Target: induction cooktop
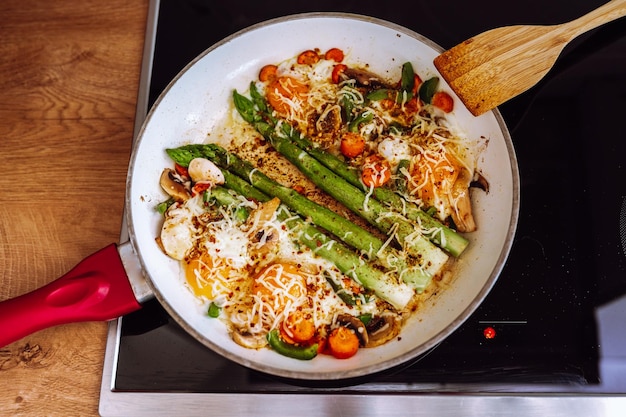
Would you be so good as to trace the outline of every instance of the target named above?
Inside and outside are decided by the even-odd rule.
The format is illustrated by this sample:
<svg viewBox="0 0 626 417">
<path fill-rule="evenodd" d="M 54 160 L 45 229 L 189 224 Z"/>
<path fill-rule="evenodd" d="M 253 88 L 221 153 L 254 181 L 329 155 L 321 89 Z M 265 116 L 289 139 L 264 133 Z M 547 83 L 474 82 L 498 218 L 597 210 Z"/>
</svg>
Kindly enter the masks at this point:
<svg viewBox="0 0 626 417">
<path fill-rule="evenodd" d="M 461 404 L 482 407 L 464 415 L 477 415 L 487 407 L 498 415 L 525 415 L 552 407 L 576 415 L 590 416 L 623 406 L 626 393 L 626 344 L 623 321 L 626 317 L 626 136 L 622 123 L 626 108 L 626 20 L 619 20 L 582 36 L 569 45 L 550 74 L 534 88 L 498 108 L 512 135 L 517 154 L 521 181 L 521 206 L 518 228 L 511 254 L 494 288 L 473 315 L 446 340 L 418 359 L 386 372 L 351 381 L 321 382 L 291 381 L 253 371 L 220 357 L 187 335 L 154 299 L 145 304 L 143 309 L 110 323 L 99 410 L 102 415 L 169 415 L 177 409 L 186 415 L 228 412 L 232 415 L 302 415 L 391 415 L 433 413 L 433 409 L 450 411 Z M 196 56 L 217 41 L 252 24 L 280 16 L 311 11 L 347 12 L 368 15 L 400 24 L 448 48 L 491 27 L 522 23 L 551 24 L 573 19 L 598 6 L 603 2 L 532 1 L 502 7 L 495 1 L 465 3 L 416 1 L 407 5 L 399 2 L 342 2 L 320 1 L 312 5 L 287 1 L 219 3 L 196 0 L 153 0 L 150 6 L 136 124 L 136 133 L 151 105 L 175 75 Z M 278 397 L 283 398 L 275 408 L 268 408 Z M 330 412 L 335 406 L 343 407 L 340 413 Z M 123 229 L 121 241 L 128 239 Z"/>
</svg>

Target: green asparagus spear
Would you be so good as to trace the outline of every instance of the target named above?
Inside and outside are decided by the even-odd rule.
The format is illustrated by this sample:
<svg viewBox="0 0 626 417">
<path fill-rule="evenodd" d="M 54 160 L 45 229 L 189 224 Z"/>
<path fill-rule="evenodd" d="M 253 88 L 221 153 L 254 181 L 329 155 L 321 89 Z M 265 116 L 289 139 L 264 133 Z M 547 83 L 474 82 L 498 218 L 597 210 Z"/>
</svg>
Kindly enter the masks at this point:
<svg viewBox="0 0 626 417">
<path fill-rule="evenodd" d="M 262 202 L 268 202 L 271 198 L 244 180 L 226 170 L 222 170 L 225 178 L 224 186 L 239 195 L 243 196 L 247 199 Z M 237 207 L 236 210 L 242 209 L 246 210 L 246 219 L 249 214 L 248 208 L 239 206 L 237 199 L 226 190 L 219 186 L 213 188 L 213 192 L 211 193 L 211 197 L 220 204 L 224 206 L 232 206 Z M 336 282 L 328 275 L 327 280 L 339 298 L 349 305 L 356 305 L 358 297 L 353 296 L 346 291 L 340 282 Z M 282 212 L 278 216 L 284 221 L 287 208 L 282 208 Z M 428 284 L 425 282 L 424 287 Z"/>
<path fill-rule="evenodd" d="M 453 256 L 458 257 L 469 244 L 468 240 L 423 211 L 414 203 L 406 200 L 389 188 L 383 187 L 376 187 L 372 194 L 375 199 L 390 206 L 394 211 L 401 213 L 408 219 L 415 222 L 427 238 L 437 245 L 441 247 Z M 302 135 L 295 128 L 284 122 L 280 127 L 283 134 L 328 168 L 354 186 L 364 191 L 370 192 L 362 182 L 358 169 L 351 167 L 338 157 L 324 150 Z M 258 91 L 254 83 L 250 83 L 250 89 L 251 101 L 234 90 L 233 96 L 236 108 L 245 120 L 253 125 L 265 137 L 274 135 L 276 126 L 279 121 L 271 115 L 268 105 Z M 403 77 L 408 86 L 412 81 L 412 66 L 406 64 L 403 68 Z"/>
<path fill-rule="evenodd" d="M 286 138 L 277 134 L 273 134 L 268 138 L 276 149 L 291 162 L 305 175 L 320 188 L 350 209 L 364 218 L 385 233 L 395 235 L 396 239 L 408 253 L 417 258 L 422 268 L 431 275 L 435 275 L 448 260 L 448 256 L 439 248 L 423 236 L 420 230 L 416 230 L 412 223 L 398 213 L 389 210 L 378 201 L 370 198 L 360 189 L 350 184 Z"/>
<path fill-rule="evenodd" d="M 408 219 L 417 223 L 425 236 L 437 245 L 441 247 L 453 256 L 458 257 L 467 247 L 470 241 L 452 229 L 446 226 L 422 210 L 414 203 L 406 200 L 392 190 L 386 187 L 375 187 L 372 194 L 375 199 L 390 206 L 395 212 L 403 213 Z M 286 126 L 285 130 L 289 130 L 288 135 L 289 139 L 335 173 L 353 185 L 364 191 L 369 191 L 361 181 L 359 171 L 355 168 L 351 167 L 338 157 L 324 150 L 302 135 L 290 126 Z"/>
<path fill-rule="evenodd" d="M 270 196 L 278 197 L 282 202 L 303 216 L 311 218 L 313 223 L 338 236 L 348 244 L 363 251 L 363 254 L 370 258 L 385 245 L 382 240 L 329 209 L 314 202 L 301 195 L 291 188 L 283 186 L 267 176 L 248 162 L 229 152 L 218 145 L 212 144 L 205 145 L 189 145 L 173 149 L 167 149 L 167 153 L 178 163 L 184 166 L 192 159 L 196 157 L 201 157 L 209 159 L 225 170 L 230 171 L 242 178 L 246 179 L 253 187 Z M 235 181 L 231 176 L 228 181 Z"/>
<path fill-rule="evenodd" d="M 277 215 L 278 219 L 284 222 L 295 239 L 321 257 L 331 262 L 344 274 L 362 285 L 367 289 L 373 291 L 377 296 L 393 305 L 396 309 L 401 310 L 406 306 L 414 294 L 413 289 L 406 284 L 398 282 L 391 274 L 387 274 L 366 262 L 357 254 L 344 245 L 332 239 L 299 217 L 291 214 L 286 207 L 281 206 Z M 241 203 L 224 188 L 217 186 L 212 188 L 211 195 L 221 204 L 227 206 Z M 266 200 L 270 197 L 265 196 Z"/>
<path fill-rule="evenodd" d="M 359 188 L 354 186 L 315 159 L 305 151 L 294 144 L 289 137 L 289 133 L 295 130 L 287 123 L 280 123 L 272 129 L 264 121 L 259 129 L 259 120 L 263 119 L 262 111 L 254 112 L 258 106 L 254 102 L 234 91 L 234 101 L 236 107 L 244 119 L 255 126 L 260 133 L 272 144 L 274 148 L 291 162 L 305 175 L 320 188 L 387 234 L 395 236 L 397 240 L 408 253 L 418 260 L 419 265 L 428 275 L 432 276 L 439 272 L 448 259 L 448 255 L 423 236 L 420 229 L 415 228 L 413 224 L 399 213 L 389 210 L 376 200 L 372 199 Z M 254 84 L 250 85 L 251 93 L 257 102 L 260 96 Z M 275 123 L 273 118 L 270 123 Z"/>
<path fill-rule="evenodd" d="M 430 281 L 433 275 L 432 268 L 425 268 L 419 263 L 415 265 L 409 265 L 406 258 L 390 247 L 384 241 L 329 209 L 314 202 L 299 194 L 295 190 L 281 185 L 268 177 L 249 163 L 219 146 L 214 144 L 188 145 L 177 148 L 165 150 L 172 159 L 182 166 L 187 166 L 192 159 L 199 157 L 210 159 L 223 169 L 226 185 L 230 187 L 236 187 L 237 191 L 245 195 L 245 186 L 238 179 L 244 178 L 250 183 L 252 187 L 268 195 L 277 197 L 286 205 L 304 217 L 310 218 L 313 223 L 333 234 L 349 245 L 359 250 L 369 259 L 378 259 L 384 268 L 396 270 L 401 279 L 408 283 L 418 291 L 423 291 Z M 258 196 L 251 196 L 261 201 Z M 234 172 L 237 176 L 233 175 L 229 171 Z"/>
</svg>

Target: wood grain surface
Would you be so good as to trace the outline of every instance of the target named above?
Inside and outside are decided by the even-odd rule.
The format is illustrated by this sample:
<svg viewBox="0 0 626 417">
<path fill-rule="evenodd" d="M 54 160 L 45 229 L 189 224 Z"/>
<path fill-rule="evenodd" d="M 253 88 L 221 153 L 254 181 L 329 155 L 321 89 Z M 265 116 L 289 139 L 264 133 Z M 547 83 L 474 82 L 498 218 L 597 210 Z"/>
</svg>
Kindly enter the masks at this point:
<svg viewBox="0 0 626 417">
<path fill-rule="evenodd" d="M 122 222 L 126 174 L 130 155 L 135 109 L 148 4 L 148 0 L 54 0 L 3 0 L 0 6 L 0 159 L 5 172 L 0 177 L 0 214 L 0 300 L 12 298 L 42 286 L 62 275 L 89 254 L 119 239 Z M 0 349 L 0 415 L 23 416 L 98 416 L 98 404 L 107 327 L 106 323 L 78 323 L 41 331 Z"/>
</svg>

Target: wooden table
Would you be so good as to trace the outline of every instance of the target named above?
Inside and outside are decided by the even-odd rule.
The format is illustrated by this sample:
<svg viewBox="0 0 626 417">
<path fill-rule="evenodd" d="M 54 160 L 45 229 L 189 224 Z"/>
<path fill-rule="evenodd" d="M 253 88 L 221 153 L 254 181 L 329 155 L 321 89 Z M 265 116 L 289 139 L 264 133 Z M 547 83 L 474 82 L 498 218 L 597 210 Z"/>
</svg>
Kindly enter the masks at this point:
<svg viewBox="0 0 626 417">
<path fill-rule="evenodd" d="M 38 288 L 62 275 L 89 254 L 119 239 L 124 205 L 125 180 L 130 154 L 148 0 L 3 0 L 0 6 L 0 158 L 4 172 L 0 177 L 1 208 L 0 213 L 0 300 L 11 298 Z M 80 323 L 60 326 L 39 332 L 0 349 L 0 415 L 25 416 L 97 416 L 107 325 L 103 323 Z"/>
</svg>

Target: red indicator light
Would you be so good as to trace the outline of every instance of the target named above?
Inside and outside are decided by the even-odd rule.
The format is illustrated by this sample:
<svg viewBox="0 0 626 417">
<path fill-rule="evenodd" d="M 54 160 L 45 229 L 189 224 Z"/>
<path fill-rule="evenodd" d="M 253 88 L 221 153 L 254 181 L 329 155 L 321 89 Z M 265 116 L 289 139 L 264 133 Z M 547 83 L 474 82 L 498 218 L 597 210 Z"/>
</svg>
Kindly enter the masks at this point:
<svg viewBox="0 0 626 417">
<path fill-rule="evenodd" d="M 496 336 L 496 331 L 493 327 L 489 326 L 484 328 L 483 333 L 485 339 L 494 339 Z"/>
</svg>

